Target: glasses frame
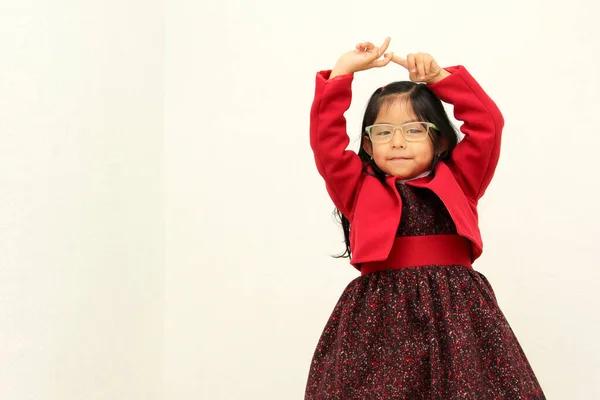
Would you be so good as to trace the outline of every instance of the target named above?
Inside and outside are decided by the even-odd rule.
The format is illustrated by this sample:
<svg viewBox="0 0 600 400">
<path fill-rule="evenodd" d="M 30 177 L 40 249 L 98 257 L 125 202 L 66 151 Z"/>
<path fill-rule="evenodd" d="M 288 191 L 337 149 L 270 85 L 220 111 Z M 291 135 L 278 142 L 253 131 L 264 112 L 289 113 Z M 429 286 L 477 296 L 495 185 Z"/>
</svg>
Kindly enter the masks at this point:
<svg viewBox="0 0 600 400">
<path fill-rule="evenodd" d="M 416 121 L 411 122 L 400 125 L 386 124 L 376 124 L 365 127 L 365 132 L 370 139 L 374 143 L 388 143 L 392 141 L 395 134 L 396 130 L 400 130 L 401 133 L 405 140 L 411 142 L 417 142 L 425 140 L 427 136 L 431 135 L 431 128 L 440 131 L 435 124 L 428 122 Z M 427 134 L 423 138 L 417 139 L 409 138 L 403 128 L 407 125 L 417 124 L 415 123 L 421 124 L 427 126 Z M 372 135 L 372 129 L 378 126 L 388 126 L 393 127 L 392 133 L 387 141 L 374 141 Z"/>
</svg>

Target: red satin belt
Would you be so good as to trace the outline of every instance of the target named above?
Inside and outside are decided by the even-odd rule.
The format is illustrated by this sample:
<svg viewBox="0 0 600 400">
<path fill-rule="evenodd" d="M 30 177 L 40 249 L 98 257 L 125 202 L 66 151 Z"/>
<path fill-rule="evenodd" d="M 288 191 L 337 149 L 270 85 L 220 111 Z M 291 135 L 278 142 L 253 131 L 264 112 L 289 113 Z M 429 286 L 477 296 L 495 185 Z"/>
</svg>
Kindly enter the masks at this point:
<svg viewBox="0 0 600 400">
<path fill-rule="evenodd" d="M 472 248 L 469 240 L 459 235 L 427 235 L 425 236 L 418 236 L 396 237 L 394 244 L 390 253 L 386 260 L 373 262 L 368 262 L 361 264 L 361 275 L 376 271 L 388 269 L 396 269 L 432 265 L 459 265 L 472 268 L 471 260 L 472 254 Z"/>
</svg>

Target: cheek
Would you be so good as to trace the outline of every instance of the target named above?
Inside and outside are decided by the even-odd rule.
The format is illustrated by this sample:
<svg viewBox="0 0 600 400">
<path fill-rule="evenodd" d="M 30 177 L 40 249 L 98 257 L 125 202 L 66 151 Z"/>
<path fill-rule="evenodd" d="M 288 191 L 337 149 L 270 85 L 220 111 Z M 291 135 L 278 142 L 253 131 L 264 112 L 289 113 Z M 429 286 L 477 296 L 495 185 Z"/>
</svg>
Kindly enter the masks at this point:
<svg viewBox="0 0 600 400">
<path fill-rule="evenodd" d="M 385 159 L 387 155 L 387 150 L 384 145 L 378 144 L 380 145 L 376 144 L 373 147 L 373 158 L 377 160 Z"/>
<path fill-rule="evenodd" d="M 418 159 L 422 162 L 431 162 L 433 159 L 433 146 L 431 142 L 427 142 L 423 143 L 419 143 L 415 149 L 414 150 L 415 155 L 417 159 Z"/>
</svg>

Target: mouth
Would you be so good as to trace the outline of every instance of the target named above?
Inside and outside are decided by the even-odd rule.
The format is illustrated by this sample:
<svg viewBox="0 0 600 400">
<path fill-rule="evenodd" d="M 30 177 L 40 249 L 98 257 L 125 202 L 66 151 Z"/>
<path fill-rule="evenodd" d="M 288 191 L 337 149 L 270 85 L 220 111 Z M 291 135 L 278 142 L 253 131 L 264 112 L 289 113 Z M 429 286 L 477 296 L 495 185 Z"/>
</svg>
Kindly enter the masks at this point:
<svg viewBox="0 0 600 400">
<path fill-rule="evenodd" d="M 393 157 L 388 160 L 393 161 L 405 161 L 411 159 L 407 157 Z"/>
</svg>

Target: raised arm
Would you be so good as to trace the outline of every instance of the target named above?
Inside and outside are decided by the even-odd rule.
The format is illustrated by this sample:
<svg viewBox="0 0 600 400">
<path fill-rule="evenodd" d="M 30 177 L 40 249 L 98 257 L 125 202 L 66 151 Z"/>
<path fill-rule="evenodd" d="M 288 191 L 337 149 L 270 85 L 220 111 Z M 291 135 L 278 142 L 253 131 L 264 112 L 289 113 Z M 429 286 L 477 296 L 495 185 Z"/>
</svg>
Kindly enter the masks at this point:
<svg viewBox="0 0 600 400">
<path fill-rule="evenodd" d="M 325 181 L 328 193 L 336 206 L 348 219 L 352 220 L 354 203 L 362 173 L 362 162 L 356 153 L 347 149 L 349 142 L 344 114 L 350 106 L 352 94 L 351 87 L 354 72 L 387 65 L 390 61 L 393 54 L 386 55 L 384 59 L 379 59 L 386 49 L 391 39 L 387 38 L 381 47 L 376 47 L 369 42 L 357 44 L 356 49 L 341 56 L 333 70 L 319 72 L 316 77 L 316 88 L 310 116 L 310 142 L 318 171 Z"/>
<path fill-rule="evenodd" d="M 454 106 L 454 115 L 457 120 L 464 121 L 460 129 L 465 136 L 454 150 L 448 164 L 466 196 L 476 201 L 482 197 L 492 178 L 499 158 L 501 141 L 501 135 L 504 124 L 504 119 L 498 107 L 463 66 L 444 68 L 451 74 L 440 81 L 427 85 L 441 100 Z"/>
<path fill-rule="evenodd" d="M 325 181 L 327 190 L 336 207 L 351 221 L 354 201 L 362 171 L 362 162 L 356 153 L 346 149 L 349 143 L 349 139 L 346 129 L 346 121 L 344 115 L 351 103 L 351 85 L 353 78 L 353 74 L 345 74 L 329 80 L 332 71 L 322 71 L 317 74 L 315 97 L 311 108 L 310 121 L 310 142 L 318 171 Z"/>
</svg>

